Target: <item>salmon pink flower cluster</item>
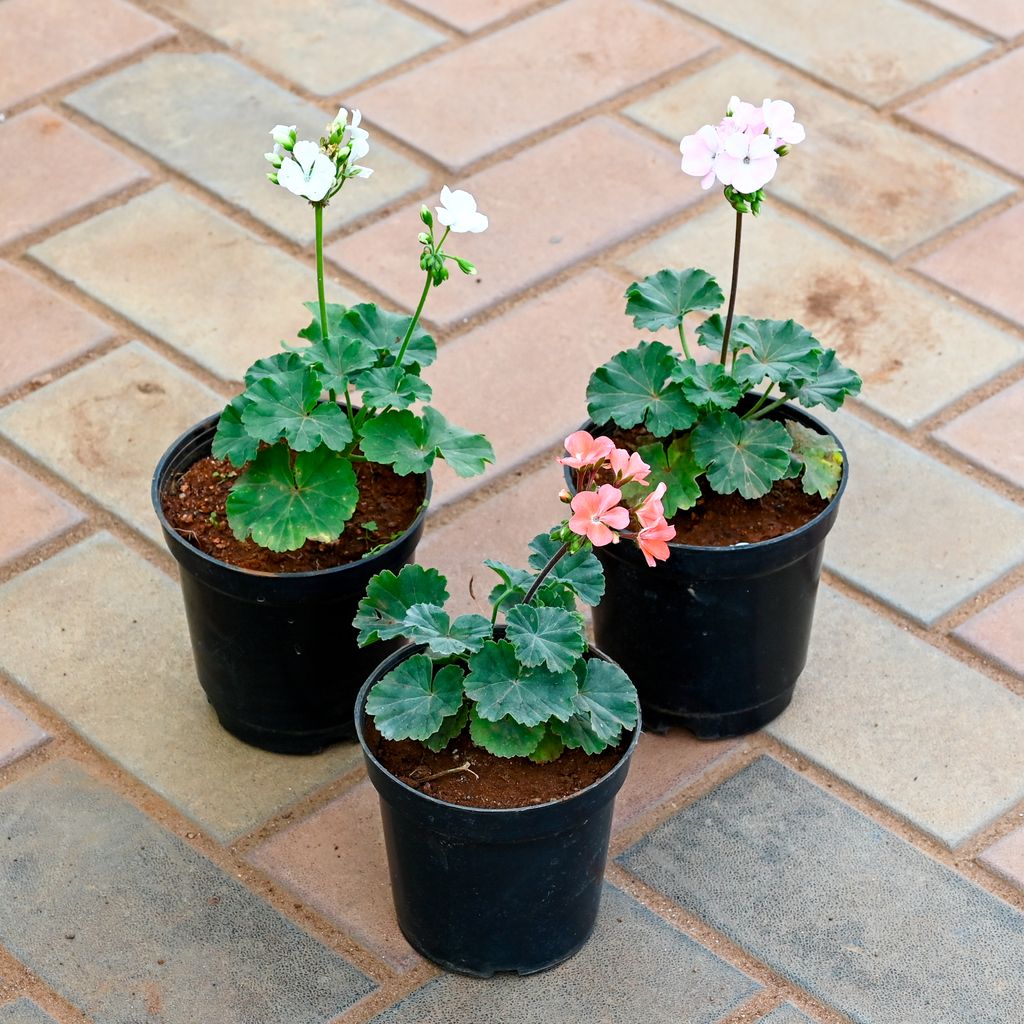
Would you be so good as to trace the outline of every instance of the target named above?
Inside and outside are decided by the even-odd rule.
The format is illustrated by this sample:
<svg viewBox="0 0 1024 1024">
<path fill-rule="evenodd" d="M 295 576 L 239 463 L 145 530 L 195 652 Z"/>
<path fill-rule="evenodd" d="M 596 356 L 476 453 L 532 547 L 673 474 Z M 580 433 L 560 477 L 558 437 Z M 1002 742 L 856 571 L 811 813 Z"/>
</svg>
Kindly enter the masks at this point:
<svg viewBox="0 0 1024 1024">
<path fill-rule="evenodd" d="M 568 531 L 598 547 L 619 542 L 621 532 L 630 531 L 649 566 L 654 566 L 656 560 L 666 560 L 669 555 L 668 542 L 675 537 L 675 528 L 666 521 L 662 502 L 666 489 L 664 482 L 629 502 L 624 496 L 623 488 L 631 484 L 630 493 L 636 494 L 638 488 L 646 487 L 651 468 L 637 453 L 618 448 L 610 438 L 604 436 L 595 438 L 586 431 L 576 431 L 565 439 L 567 455 L 558 460 L 560 464 L 576 470 L 577 493 L 569 501 L 573 514 L 567 524 Z M 599 482 L 600 477 L 609 475 L 611 482 Z"/>
</svg>

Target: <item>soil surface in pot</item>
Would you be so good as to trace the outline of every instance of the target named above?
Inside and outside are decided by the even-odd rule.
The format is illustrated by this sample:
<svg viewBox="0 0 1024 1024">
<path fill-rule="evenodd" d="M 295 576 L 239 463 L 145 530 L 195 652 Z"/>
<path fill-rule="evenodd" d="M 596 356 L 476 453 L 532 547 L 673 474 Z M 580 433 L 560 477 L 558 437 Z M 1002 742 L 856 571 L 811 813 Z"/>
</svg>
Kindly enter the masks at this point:
<svg viewBox="0 0 1024 1024">
<path fill-rule="evenodd" d="M 675 543 L 711 547 L 760 542 L 790 533 L 812 520 L 826 508 L 829 502 L 815 494 L 805 494 L 798 479 L 776 481 L 771 491 L 759 499 L 745 499 L 738 494 L 722 495 L 710 490 L 705 481 L 702 487 L 704 492 L 693 508 L 679 511 L 669 522 L 676 528 Z M 632 451 L 657 439 L 643 428 L 634 428 L 627 431 L 616 430 L 606 431 L 616 444 Z"/>
<path fill-rule="evenodd" d="M 307 572 L 335 567 L 356 561 L 377 547 L 388 543 L 410 527 L 418 514 L 425 495 L 425 479 L 415 475 L 400 477 L 389 467 L 368 463 L 356 463 L 355 468 L 360 495 L 356 510 L 339 539 L 331 543 L 309 541 L 301 548 L 288 552 L 275 552 L 262 548 L 250 539 L 238 541 L 227 523 L 226 501 L 231 488 L 241 471 L 227 462 L 208 456 L 193 464 L 163 495 L 163 510 L 170 524 L 184 539 L 206 554 L 243 569 L 275 573 Z"/>
<path fill-rule="evenodd" d="M 500 758 L 473 744 L 467 730 L 451 742 L 446 750 L 434 754 L 414 740 L 393 741 L 382 738 L 368 717 L 365 726 L 365 739 L 370 750 L 391 774 L 424 793 L 452 804 L 484 808 L 515 808 L 545 803 L 567 797 L 594 783 L 614 768 L 627 748 L 630 738 L 598 755 L 586 755 L 580 750 L 566 750 L 557 760 L 539 765 L 524 757 Z M 476 777 L 468 771 L 452 772 L 433 779 L 429 778 L 467 764 Z"/>
</svg>

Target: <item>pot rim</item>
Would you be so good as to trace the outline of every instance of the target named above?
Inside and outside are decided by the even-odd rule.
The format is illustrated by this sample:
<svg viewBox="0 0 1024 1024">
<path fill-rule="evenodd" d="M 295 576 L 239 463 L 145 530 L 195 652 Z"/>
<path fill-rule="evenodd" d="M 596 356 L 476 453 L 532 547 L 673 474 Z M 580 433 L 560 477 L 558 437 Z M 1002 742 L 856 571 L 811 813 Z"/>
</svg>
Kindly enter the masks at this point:
<svg viewBox="0 0 1024 1024">
<path fill-rule="evenodd" d="M 340 565 L 317 570 L 298 572 L 269 572 L 243 568 L 210 555 L 186 541 L 168 521 L 162 506 L 161 481 L 165 474 L 167 465 L 183 444 L 204 429 L 214 426 L 219 420 L 222 412 L 216 412 L 196 423 L 178 436 L 159 459 L 153 474 L 150 487 L 152 505 L 165 536 L 175 543 L 182 545 L 193 555 L 201 561 L 244 577 L 272 579 L 300 580 L 313 578 L 321 579 L 331 575 L 343 573 L 355 566 L 365 565 L 370 559 L 386 553 L 401 543 L 412 533 L 418 529 L 426 515 L 432 494 L 432 477 L 429 469 L 422 475 L 425 482 L 425 492 L 419 511 L 410 525 L 391 541 L 356 560 Z"/>
<path fill-rule="evenodd" d="M 835 511 L 846 489 L 849 477 L 849 460 L 847 451 L 839 438 L 828 426 L 799 406 L 787 402 L 777 410 L 797 414 L 791 417 L 807 419 L 815 428 L 833 438 L 840 448 L 843 458 L 843 471 L 839 486 L 824 508 L 813 518 L 795 529 L 775 537 L 751 543 L 740 543 L 728 545 L 706 545 L 686 544 L 668 541 L 669 548 L 683 553 L 712 552 L 762 551 L 796 538 L 813 529 Z M 571 471 L 567 466 L 564 475 L 572 492 L 576 493 Z M 589 418 L 578 429 L 586 430 L 599 427 Z M 636 534 L 625 532 L 626 537 L 632 538 Z M 759 397 L 757 392 L 749 392 L 754 398 Z"/>
<path fill-rule="evenodd" d="M 618 760 L 608 771 L 586 787 L 564 797 L 538 804 L 532 804 L 524 807 L 488 808 L 452 803 L 427 794 L 411 786 L 396 776 L 379 761 L 366 742 L 363 727 L 366 716 L 365 704 L 369 689 L 378 681 L 385 666 L 391 667 L 427 649 L 427 644 L 411 644 L 402 648 L 381 662 L 360 688 L 356 698 L 354 719 L 356 735 L 364 756 L 382 773 L 407 794 L 445 809 L 490 815 L 506 815 L 513 813 L 541 812 L 554 807 L 563 806 L 592 792 L 609 781 L 627 767 L 635 750 L 642 732 L 642 717 L 638 717 L 637 725 L 633 729 L 630 741 Z M 595 646 L 588 643 L 588 651 L 613 664 L 617 664 Z"/>
</svg>

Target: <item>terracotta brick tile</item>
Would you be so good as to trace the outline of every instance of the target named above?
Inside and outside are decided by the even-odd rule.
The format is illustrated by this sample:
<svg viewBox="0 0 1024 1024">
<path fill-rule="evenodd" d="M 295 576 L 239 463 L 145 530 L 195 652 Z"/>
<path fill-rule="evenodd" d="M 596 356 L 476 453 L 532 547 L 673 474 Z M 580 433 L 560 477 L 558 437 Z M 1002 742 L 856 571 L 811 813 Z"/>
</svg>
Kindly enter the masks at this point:
<svg viewBox="0 0 1024 1024">
<path fill-rule="evenodd" d="M 0 698 L 0 768 L 8 765 L 36 748 L 48 739 L 48 734 L 16 708 Z"/>
<path fill-rule="evenodd" d="M 463 32 L 473 32 L 535 4 L 537 0 L 407 0 L 414 6 L 452 25 Z"/>
<path fill-rule="evenodd" d="M 1024 31 L 1024 6 L 1017 0 L 929 0 L 932 4 L 1004 38 L 1011 38 Z"/>
<path fill-rule="evenodd" d="M 0 458 L 0 492 L 3 504 L 3 513 L 0 517 L 0 565 L 15 558 L 37 546 L 55 538 L 83 520 L 82 514 L 32 477 L 7 461 Z"/>
<path fill-rule="evenodd" d="M 955 631 L 955 635 L 983 654 L 999 663 L 1010 671 L 1024 676 L 1024 587 L 1018 587 L 967 621 Z"/>
<path fill-rule="evenodd" d="M 568 0 L 498 32 L 443 55 L 437 59 L 358 94 L 352 102 L 389 131 L 456 170 L 503 146 L 530 139 L 538 130 L 581 111 L 709 50 L 711 40 L 674 16 L 642 0 Z M 525 177 L 520 188 L 534 191 Z"/>
<path fill-rule="evenodd" d="M 7 174 L 0 196 L 0 244 L 9 242 L 27 233 L 38 230 L 94 202 L 149 177 L 140 166 L 44 107 L 34 107 L 0 126 L 0 164 L 8 168 L 23 166 L 26 159 L 31 160 L 32 174 Z"/>
<path fill-rule="evenodd" d="M 989 848 L 980 858 L 983 864 L 1002 876 L 1019 888 L 1024 890 L 1024 827 L 1009 834 Z"/>
<path fill-rule="evenodd" d="M 469 178 L 450 182 L 473 193 L 491 225 L 480 235 L 460 235 L 445 247 L 477 264 L 477 278 L 466 278 L 456 270 L 453 278 L 429 297 L 425 315 L 430 320 L 447 328 L 670 215 L 700 198 L 682 187 L 676 152 L 672 146 L 660 145 L 608 119 L 597 117 Z M 416 236 L 420 229 L 417 203 L 403 208 L 392 216 L 335 243 L 326 249 L 330 259 L 407 308 L 414 304 L 424 282 L 416 257 Z M 600 167 L 600 174 L 587 170 Z"/>
<path fill-rule="evenodd" d="M 907 106 L 902 111 L 908 118 L 930 131 L 940 135 L 1018 174 L 1024 174 L 1024 134 L 1008 126 L 1005 104 L 1020 97 L 1020 84 L 1024 78 L 1024 49 L 1017 49 L 954 80 L 942 88 Z"/>
<path fill-rule="evenodd" d="M 11 106 L 174 35 L 171 28 L 123 0 L 6 0 L 0 6 L 0 109 Z"/>
<path fill-rule="evenodd" d="M 0 319 L 0 393 L 13 389 L 77 356 L 112 336 L 113 331 L 105 324 L 10 264 L 0 262 L 0 307 L 5 313 Z"/>
</svg>

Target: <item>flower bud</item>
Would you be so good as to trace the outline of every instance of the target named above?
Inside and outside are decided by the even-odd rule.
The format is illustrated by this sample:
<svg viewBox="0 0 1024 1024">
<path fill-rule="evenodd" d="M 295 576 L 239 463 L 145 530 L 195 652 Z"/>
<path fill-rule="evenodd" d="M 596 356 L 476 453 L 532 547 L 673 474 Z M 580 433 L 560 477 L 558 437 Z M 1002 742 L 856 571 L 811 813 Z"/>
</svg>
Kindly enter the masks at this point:
<svg viewBox="0 0 1024 1024">
<path fill-rule="evenodd" d="M 463 273 L 469 275 L 476 274 L 477 268 L 470 261 L 457 257 L 453 257 Z"/>
<path fill-rule="evenodd" d="M 421 232 L 418 236 L 418 242 L 422 245 L 430 245 L 431 236 L 425 232 Z"/>
<path fill-rule="evenodd" d="M 269 152 L 264 154 L 265 159 L 272 164 L 273 168 L 279 168 L 282 166 L 283 160 L 280 146 L 276 145 L 273 152 Z"/>
<path fill-rule="evenodd" d="M 419 214 L 421 221 L 429 227 L 433 227 L 433 216 L 430 210 L 426 205 L 422 205 Z"/>
<path fill-rule="evenodd" d="M 790 151 L 790 146 L 786 145 L 782 145 L 775 150 L 776 154 L 780 157 L 786 156 Z"/>
<path fill-rule="evenodd" d="M 279 182 L 278 175 L 275 173 L 267 173 L 266 178 L 272 183 L 278 186 Z"/>
<path fill-rule="evenodd" d="M 290 152 L 293 148 L 297 138 L 296 130 L 296 126 L 276 125 L 270 132 L 275 142 L 285 150 Z"/>
<path fill-rule="evenodd" d="M 570 504 L 572 497 L 568 489 L 563 487 L 559 493 L 558 497 L 561 502 L 565 504 Z"/>
</svg>

